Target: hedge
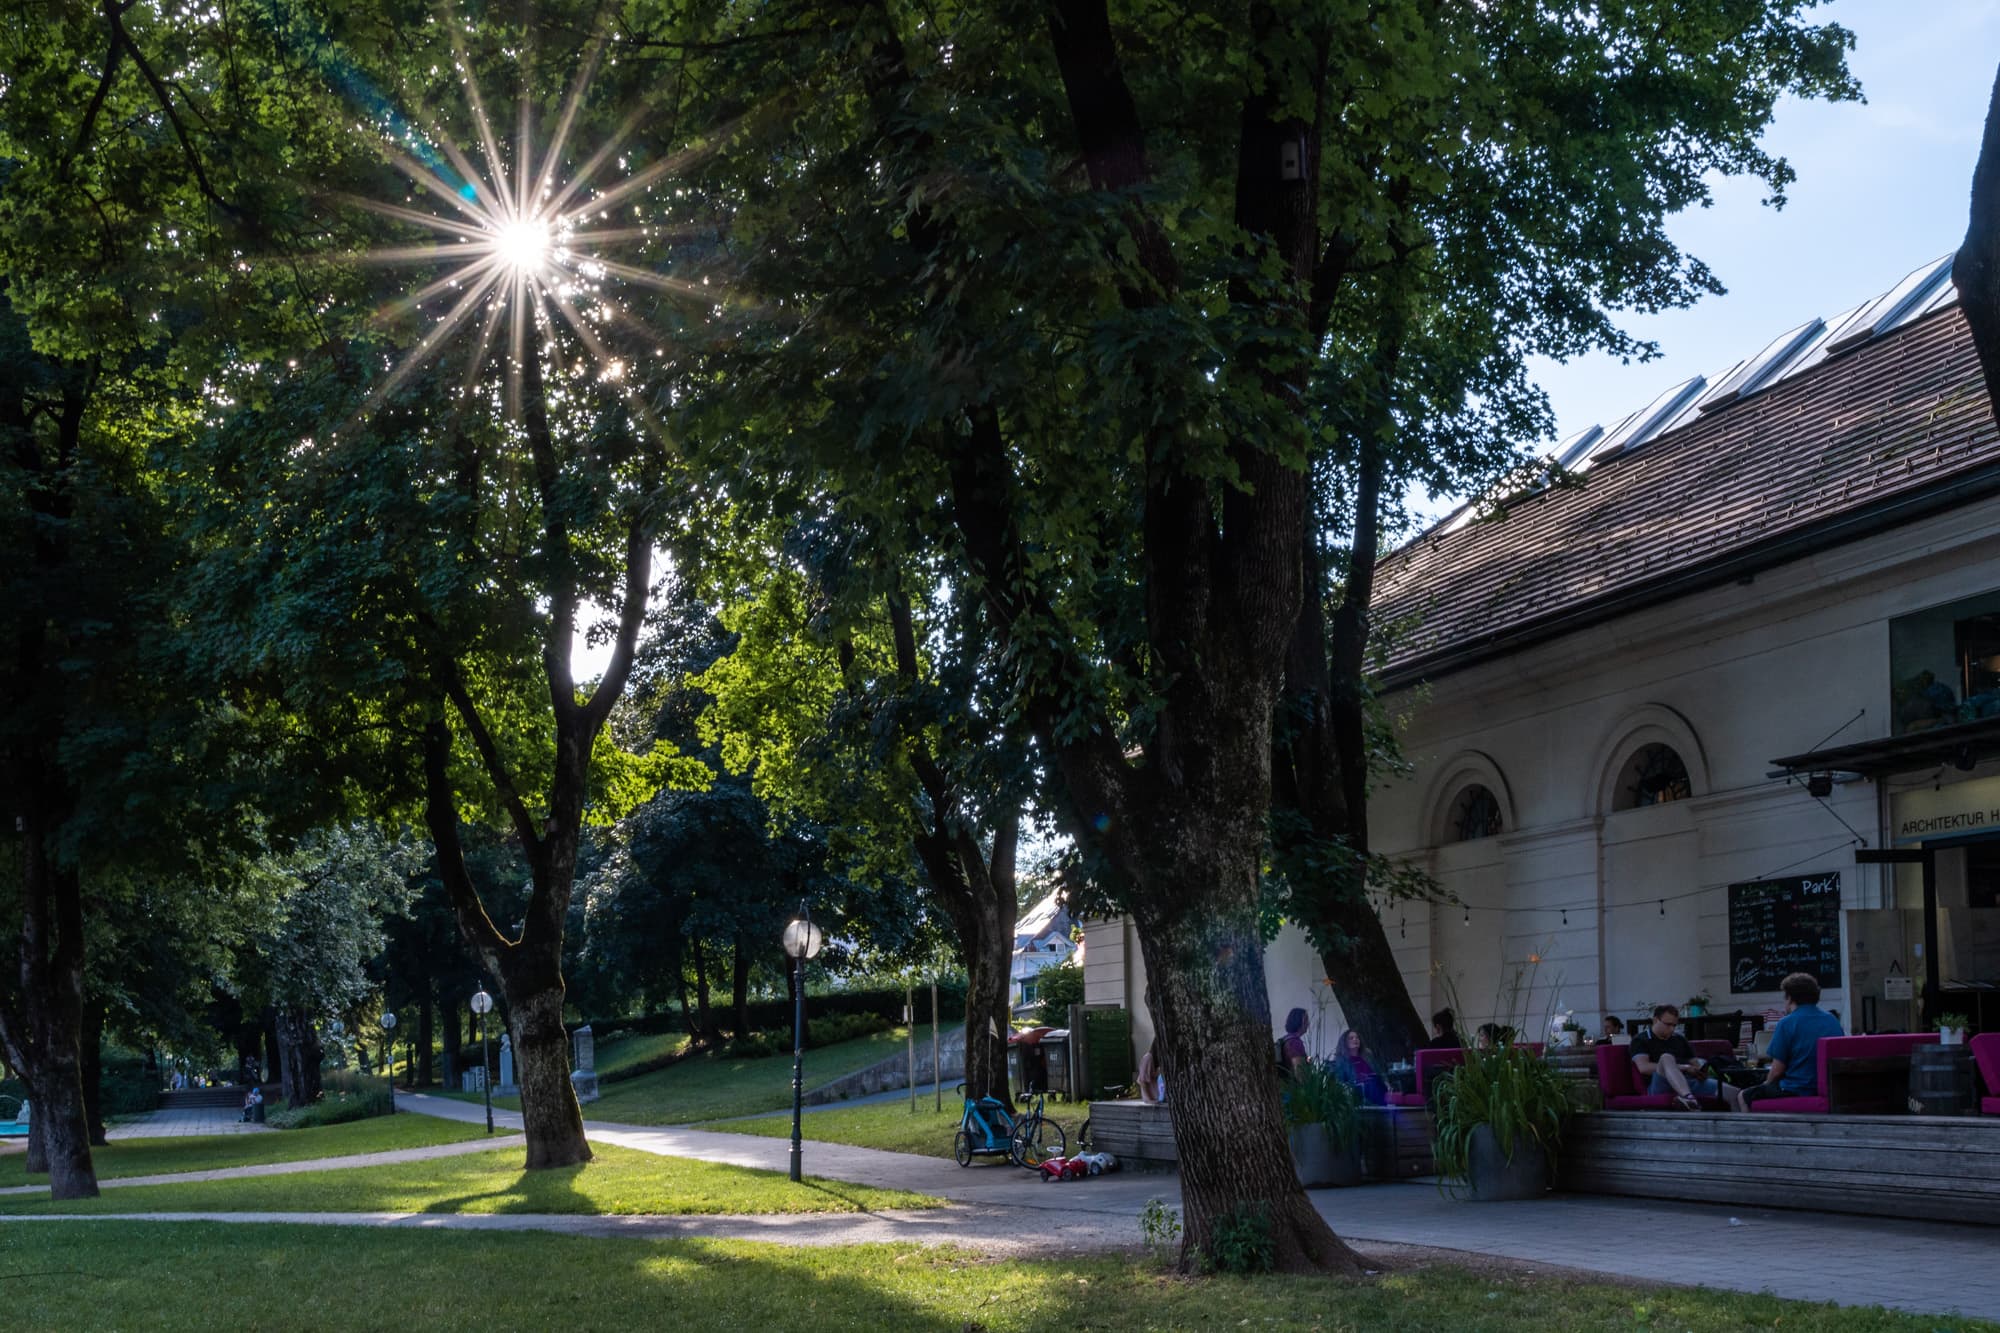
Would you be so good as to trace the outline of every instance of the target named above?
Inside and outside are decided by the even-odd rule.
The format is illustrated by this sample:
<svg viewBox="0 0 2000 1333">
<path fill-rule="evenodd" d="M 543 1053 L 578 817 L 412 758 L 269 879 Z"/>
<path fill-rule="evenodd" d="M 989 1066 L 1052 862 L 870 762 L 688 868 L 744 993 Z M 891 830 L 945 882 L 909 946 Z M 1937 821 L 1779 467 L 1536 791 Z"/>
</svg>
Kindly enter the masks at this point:
<svg viewBox="0 0 2000 1333">
<path fill-rule="evenodd" d="M 831 1015 L 874 1015 L 894 1025 L 901 1024 L 906 994 L 901 990 L 869 989 L 806 995 L 807 1023 Z M 670 1009 L 643 1016 L 608 1016 L 589 1020 L 594 1032 L 602 1035 L 614 1031 L 654 1034 L 684 1030 L 679 1009 Z M 795 1007 L 790 999 L 755 1000 L 747 1006 L 751 1030 L 782 1028 L 789 1030 Z M 963 981 L 943 981 L 938 988 L 940 1022 L 963 1022 L 965 998 Z M 726 1029 L 733 1021 L 733 1010 L 725 996 L 711 1001 L 711 1017 Z M 921 1024 L 929 1021 L 929 994 L 927 985 L 915 991 L 916 1019 Z"/>
</svg>

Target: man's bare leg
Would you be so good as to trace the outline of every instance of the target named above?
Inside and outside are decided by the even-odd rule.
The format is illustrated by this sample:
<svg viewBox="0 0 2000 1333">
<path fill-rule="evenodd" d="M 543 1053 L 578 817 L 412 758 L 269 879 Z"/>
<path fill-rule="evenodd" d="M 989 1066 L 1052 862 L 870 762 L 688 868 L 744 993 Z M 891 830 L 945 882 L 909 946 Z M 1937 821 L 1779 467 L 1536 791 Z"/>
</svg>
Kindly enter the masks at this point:
<svg viewBox="0 0 2000 1333">
<path fill-rule="evenodd" d="M 1656 1061 L 1656 1071 L 1680 1097 L 1691 1097 L 1692 1093 L 1688 1080 L 1678 1064 L 1677 1058 L 1672 1053 L 1662 1053 Z"/>
</svg>

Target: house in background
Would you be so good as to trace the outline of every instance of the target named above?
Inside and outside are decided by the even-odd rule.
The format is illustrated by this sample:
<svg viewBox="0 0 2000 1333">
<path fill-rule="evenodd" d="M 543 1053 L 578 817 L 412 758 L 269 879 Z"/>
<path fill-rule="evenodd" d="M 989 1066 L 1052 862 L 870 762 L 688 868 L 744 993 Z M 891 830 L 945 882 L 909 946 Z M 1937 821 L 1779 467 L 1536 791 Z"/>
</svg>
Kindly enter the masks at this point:
<svg viewBox="0 0 2000 1333">
<path fill-rule="evenodd" d="M 1017 1016 L 1033 1008 L 1039 1001 L 1036 977 L 1047 968 L 1066 962 L 1083 951 L 1071 938 L 1073 918 L 1061 901 L 1057 889 L 1019 915 L 1017 920 L 1010 974 L 1010 1004 Z"/>
<path fill-rule="evenodd" d="M 1716 376 L 1683 382 L 1607 430 L 1593 427 L 1561 445 L 1557 457 L 1579 486 L 1529 479 L 1485 516 L 1468 506 L 1380 563 L 1375 623 L 1412 625 L 1390 648 L 1382 682 L 1387 713 L 1410 718 L 1401 740 L 1412 771 L 1379 787 L 1369 811 L 1375 849 L 1426 868 L 1452 900 L 1387 908 L 1384 924 L 1420 1013 L 1456 995 L 1463 1030 L 1487 1020 L 1536 1024 L 1558 1009 L 1635 1015 L 1651 1004 L 1708 996 L 1713 1010 L 1763 1014 L 1788 971 L 1814 972 L 1851 1030 L 1912 1028 L 1925 1020 L 1920 986 L 1936 971 L 1936 1004 L 2000 1031 L 2000 917 L 2000 438 L 1946 259 L 1922 266 L 1889 291 L 1829 319 L 1810 319 Z M 1087 1000 L 1128 1006 L 1143 1050 L 1144 975 L 1127 921 L 1088 925 Z M 1320 974 L 1312 953 L 1289 927 L 1266 954 L 1274 1025 Z M 1932 851 L 1937 873 L 1927 899 L 1918 867 L 1857 864 L 1855 851 L 1889 846 Z"/>
</svg>

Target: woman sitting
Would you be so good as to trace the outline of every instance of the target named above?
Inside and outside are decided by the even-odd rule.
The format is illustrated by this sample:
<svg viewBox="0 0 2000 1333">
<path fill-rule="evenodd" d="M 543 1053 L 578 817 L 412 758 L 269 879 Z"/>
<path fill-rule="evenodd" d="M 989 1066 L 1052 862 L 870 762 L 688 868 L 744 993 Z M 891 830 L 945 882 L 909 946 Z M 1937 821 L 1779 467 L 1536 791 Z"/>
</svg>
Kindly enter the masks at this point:
<svg viewBox="0 0 2000 1333">
<path fill-rule="evenodd" d="M 1334 1073 L 1341 1081 L 1358 1089 L 1364 1102 L 1371 1105 L 1386 1105 L 1387 1090 L 1385 1081 L 1373 1068 L 1361 1036 L 1358 1031 L 1349 1028 L 1341 1037 L 1334 1063 Z"/>
</svg>

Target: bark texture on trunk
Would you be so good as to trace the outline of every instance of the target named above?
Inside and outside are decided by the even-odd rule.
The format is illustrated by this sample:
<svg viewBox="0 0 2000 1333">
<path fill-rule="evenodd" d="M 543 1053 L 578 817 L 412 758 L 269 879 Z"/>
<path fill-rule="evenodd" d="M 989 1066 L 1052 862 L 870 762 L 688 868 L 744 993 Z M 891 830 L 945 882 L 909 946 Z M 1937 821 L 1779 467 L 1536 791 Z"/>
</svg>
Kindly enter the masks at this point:
<svg viewBox="0 0 2000 1333">
<path fill-rule="evenodd" d="M 517 1005 L 511 1015 L 511 1033 L 528 1144 L 526 1165 L 529 1170 L 572 1165 L 591 1159 L 591 1151 L 583 1139 L 582 1114 L 569 1078 L 569 1039 L 561 1018 L 562 990 L 543 990 L 529 1003 Z"/>
<path fill-rule="evenodd" d="M 108 1141 L 103 1109 L 102 1066 L 102 1044 L 105 1016 L 103 1002 L 89 996 L 85 1002 L 79 1052 L 81 1079 L 89 1144 L 103 1147 Z"/>
<path fill-rule="evenodd" d="M 1993 410 L 2000 417 L 2000 73 L 1996 77 L 1972 184 L 1969 229 L 1953 263 L 1953 280 L 1960 293 L 1962 308 L 1973 334 Z"/>
<path fill-rule="evenodd" d="M 695 987 L 699 1033 L 703 1040 L 713 1043 L 719 1040 L 713 1021 L 710 998 L 710 988 L 707 975 L 705 951 L 700 939 L 693 941 L 693 958 L 695 973 Z"/>
<path fill-rule="evenodd" d="M 732 977 L 731 1018 L 733 1036 L 740 1040 L 748 1036 L 748 994 L 753 952 L 747 942 L 740 934 L 735 943 Z"/>
<path fill-rule="evenodd" d="M 420 991 L 419 1022 L 417 1037 L 417 1069 L 414 1075 L 414 1082 L 428 1087 L 435 1083 L 433 1048 L 435 1037 L 435 1004 L 432 984 L 427 979 Z"/>
<path fill-rule="evenodd" d="M 324 1052 L 309 1014 L 294 1008 L 280 1009 L 276 1019 L 280 1058 L 280 1075 L 283 1094 L 289 1107 L 296 1109 L 317 1101 L 322 1092 L 321 1065 Z"/>
</svg>

